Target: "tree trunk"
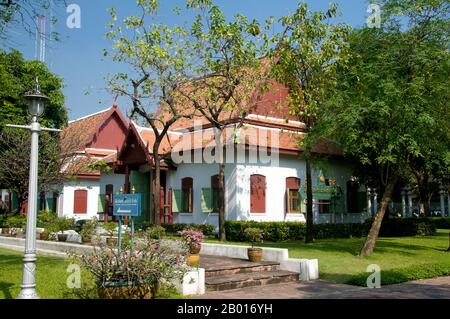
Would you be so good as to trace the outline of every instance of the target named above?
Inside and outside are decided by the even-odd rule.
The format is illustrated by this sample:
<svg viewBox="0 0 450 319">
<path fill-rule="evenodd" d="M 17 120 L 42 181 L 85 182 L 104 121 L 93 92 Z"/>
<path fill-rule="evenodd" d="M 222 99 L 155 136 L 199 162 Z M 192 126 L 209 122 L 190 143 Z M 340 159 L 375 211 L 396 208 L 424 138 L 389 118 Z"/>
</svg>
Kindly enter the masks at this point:
<svg viewBox="0 0 450 319">
<path fill-rule="evenodd" d="M 381 226 L 381 224 L 387 208 L 391 200 L 391 198 L 395 184 L 395 181 L 388 181 L 388 182 L 384 190 L 380 205 L 379 207 L 372 225 L 366 240 L 363 246 L 360 251 L 359 255 L 364 257 L 372 254 L 375 247 L 376 241 L 378 237 Z"/>
<path fill-rule="evenodd" d="M 313 218 L 313 205 L 312 182 L 312 165 L 309 156 L 306 159 L 306 174 L 307 192 L 307 196 L 306 211 L 307 209 L 306 218 L 306 230 L 305 243 L 311 243 L 314 241 Z"/>
<path fill-rule="evenodd" d="M 161 207 L 160 198 L 160 160 L 158 152 L 159 147 L 159 143 L 155 142 L 153 149 L 153 154 L 155 169 L 155 186 L 153 190 L 154 208 L 154 221 L 156 225 L 160 225 L 161 224 L 160 217 L 160 205 Z"/>
<path fill-rule="evenodd" d="M 224 197 L 225 192 L 224 177 L 225 165 L 223 162 L 219 164 L 219 192 L 218 196 L 219 196 L 218 200 L 219 219 L 219 240 L 221 241 L 225 241 L 226 239 L 225 226 L 225 195 Z"/>
<path fill-rule="evenodd" d="M 225 222 L 225 167 L 223 149 L 222 139 L 223 129 L 217 126 L 215 130 L 216 154 L 216 158 L 219 163 L 219 174 L 218 178 L 219 178 L 218 200 L 219 234 L 219 241 L 226 241 Z"/>
</svg>

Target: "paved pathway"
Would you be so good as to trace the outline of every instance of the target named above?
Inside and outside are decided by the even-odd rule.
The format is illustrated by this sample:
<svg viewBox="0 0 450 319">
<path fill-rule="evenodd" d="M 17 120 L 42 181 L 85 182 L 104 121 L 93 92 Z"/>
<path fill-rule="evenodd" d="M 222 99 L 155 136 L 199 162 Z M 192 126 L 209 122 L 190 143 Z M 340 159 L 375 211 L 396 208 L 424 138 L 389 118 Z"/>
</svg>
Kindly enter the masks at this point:
<svg viewBox="0 0 450 319">
<path fill-rule="evenodd" d="M 379 289 L 375 288 L 374 289 L 341 284 L 337 284 L 321 280 L 307 282 L 287 283 L 273 284 L 264 286 L 243 288 L 225 291 L 209 292 L 197 298 L 212 299 L 274 299 L 350 299 L 356 298 L 359 299 L 375 298 L 380 299 L 413 299 L 417 298 L 434 299 L 450 299 L 450 276 L 420 280 L 399 284 L 383 286 Z"/>
</svg>

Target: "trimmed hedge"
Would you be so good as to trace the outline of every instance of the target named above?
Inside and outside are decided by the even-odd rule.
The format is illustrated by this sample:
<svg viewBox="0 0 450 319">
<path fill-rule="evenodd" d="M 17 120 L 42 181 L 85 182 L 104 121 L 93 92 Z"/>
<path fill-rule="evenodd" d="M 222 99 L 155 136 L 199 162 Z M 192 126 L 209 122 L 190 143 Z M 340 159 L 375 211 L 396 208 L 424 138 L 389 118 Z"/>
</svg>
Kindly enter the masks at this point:
<svg viewBox="0 0 450 319">
<path fill-rule="evenodd" d="M 205 235 L 213 235 L 215 230 L 215 226 L 210 224 L 191 224 L 181 223 L 178 223 L 174 224 L 162 224 L 161 226 L 165 229 L 166 233 L 177 234 L 178 231 L 181 231 L 188 228 L 195 230 L 200 231 Z"/>
<path fill-rule="evenodd" d="M 306 232 L 306 224 L 301 222 L 268 222 L 246 221 L 226 221 L 225 226 L 228 241 L 246 242 L 244 231 L 248 227 L 263 229 L 264 240 L 274 242 L 290 240 L 304 240 Z M 380 232 L 380 237 L 392 237 L 424 235 L 433 235 L 437 229 L 434 222 L 426 218 L 392 218 L 383 222 Z M 314 238 L 318 239 L 339 238 L 364 237 L 368 234 L 373 220 L 369 220 L 364 223 L 342 224 L 314 224 Z"/>
<path fill-rule="evenodd" d="M 432 217 L 431 220 L 435 225 L 437 229 L 450 229 L 450 218 L 448 217 Z"/>
</svg>

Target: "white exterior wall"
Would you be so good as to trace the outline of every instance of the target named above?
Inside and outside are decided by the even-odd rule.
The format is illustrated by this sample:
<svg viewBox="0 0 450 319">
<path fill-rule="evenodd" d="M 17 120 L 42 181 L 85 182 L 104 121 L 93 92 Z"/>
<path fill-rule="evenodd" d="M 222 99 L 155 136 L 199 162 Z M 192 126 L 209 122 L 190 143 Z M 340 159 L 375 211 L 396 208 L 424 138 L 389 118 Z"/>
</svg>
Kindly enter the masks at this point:
<svg viewBox="0 0 450 319">
<path fill-rule="evenodd" d="M 69 218 L 82 219 L 90 219 L 94 217 L 98 217 L 97 211 L 98 209 L 98 199 L 100 192 L 100 180 L 79 180 L 64 183 L 62 190 L 59 197 L 57 201 L 58 212 L 58 216 L 65 216 Z M 74 192 L 79 189 L 88 191 L 87 210 L 87 214 L 74 214 Z"/>
<path fill-rule="evenodd" d="M 180 164 L 175 171 L 167 171 L 166 188 L 179 189 L 181 188 L 181 179 L 185 177 L 189 177 L 193 178 L 193 213 L 173 213 L 173 219 L 174 223 L 186 223 L 207 224 L 211 224 L 218 227 L 218 213 L 206 213 L 201 211 L 201 194 L 202 188 L 211 188 L 211 176 L 218 174 L 219 168 L 218 164 Z M 234 164 L 225 164 L 225 184 L 226 190 L 225 199 L 228 204 L 227 206 L 226 219 L 230 219 L 229 216 L 233 216 L 236 205 L 235 195 L 236 196 L 235 188 L 236 182 L 236 168 Z"/>
<path fill-rule="evenodd" d="M 125 174 L 103 174 L 102 172 L 99 185 L 100 187 L 100 194 L 105 194 L 106 185 L 111 184 L 113 185 L 113 189 L 114 193 L 118 193 L 120 189 L 125 183 Z"/>
<path fill-rule="evenodd" d="M 306 168 L 305 161 L 296 156 L 280 155 L 278 165 L 239 163 L 226 164 L 225 171 L 226 195 L 226 220 L 284 221 L 305 221 L 304 213 L 298 214 L 286 213 L 285 202 L 285 194 L 286 190 L 285 183 L 287 177 L 297 177 L 301 179 L 302 188 L 306 179 Z M 218 226 L 218 213 L 202 213 L 201 208 L 201 188 L 211 188 L 211 176 L 218 174 L 218 164 L 178 164 L 176 171 L 167 171 L 167 188 L 180 189 L 182 177 L 193 177 L 193 213 L 173 213 L 175 223 L 206 223 Z M 251 174 L 260 174 L 266 176 L 266 213 L 250 213 L 250 178 Z M 342 187 L 344 199 L 346 196 L 346 183 L 351 177 L 351 169 L 342 162 L 332 161 L 326 165 L 327 169 L 321 169 L 325 175 L 336 179 L 337 184 Z M 314 204 L 315 222 L 328 222 L 332 217 L 328 214 L 318 215 L 318 208 Z M 317 183 L 320 172 L 319 167 L 314 167 L 313 172 L 313 185 Z"/>
</svg>

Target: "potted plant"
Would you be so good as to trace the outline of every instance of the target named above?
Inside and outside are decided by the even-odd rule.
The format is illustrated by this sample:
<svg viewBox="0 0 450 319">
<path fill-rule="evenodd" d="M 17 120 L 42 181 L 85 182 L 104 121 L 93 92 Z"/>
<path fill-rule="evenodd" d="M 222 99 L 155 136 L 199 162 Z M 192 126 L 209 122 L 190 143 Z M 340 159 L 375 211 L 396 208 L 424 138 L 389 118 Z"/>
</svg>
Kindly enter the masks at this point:
<svg viewBox="0 0 450 319">
<path fill-rule="evenodd" d="M 260 248 L 254 247 L 254 244 L 258 242 L 262 242 L 263 238 L 263 232 L 261 229 L 255 228 L 246 228 L 244 231 L 246 239 L 251 243 L 251 248 L 248 248 L 247 252 L 249 260 L 252 262 L 260 262 L 262 258 L 262 248 Z"/>
<path fill-rule="evenodd" d="M 55 221 L 55 227 L 58 234 L 57 235 L 58 241 L 64 242 L 67 241 L 68 236 L 69 235 L 63 232 L 72 228 L 73 228 L 74 222 L 74 220 L 66 217 L 57 217 Z"/>
<path fill-rule="evenodd" d="M 95 234 L 98 223 L 98 220 L 95 216 L 93 219 L 85 221 L 82 226 L 80 233 L 81 238 L 83 243 L 88 243 L 92 242 L 92 236 Z"/>
<path fill-rule="evenodd" d="M 111 246 L 115 246 L 117 243 L 117 239 L 112 237 L 116 234 L 118 226 L 118 223 L 114 222 L 108 222 L 104 223 L 103 227 L 106 232 L 108 236 L 106 239 L 106 243 Z"/>
<path fill-rule="evenodd" d="M 137 243 L 134 252 L 123 248 L 120 252 L 113 247 L 106 245 L 95 246 L 93 251 L 83 255 L 72 255 L 76 262 L 89 271 L 95 278 L 99 297 L 103 299 L 144 299 L 155 298 L 160 282 L 171 282 L 175 280 L 182 280 L 187 270 L 184 259 L 187 252 L 176 249 L 171 245 L 159 246 L 156 248 L 151 245 L 151 241 L 144 240 Z"/>
<path fill-rule="evenodd" d="M 198 266 L 200 258 L 199 255 L 201 248 L 201 244 L 204 236 L 202 232 L 190 229 L 186 229 L 179 232 L 183 240 L 189 251 L 189 255 L 187 260 L 188 266 Z"/>
</svg>

